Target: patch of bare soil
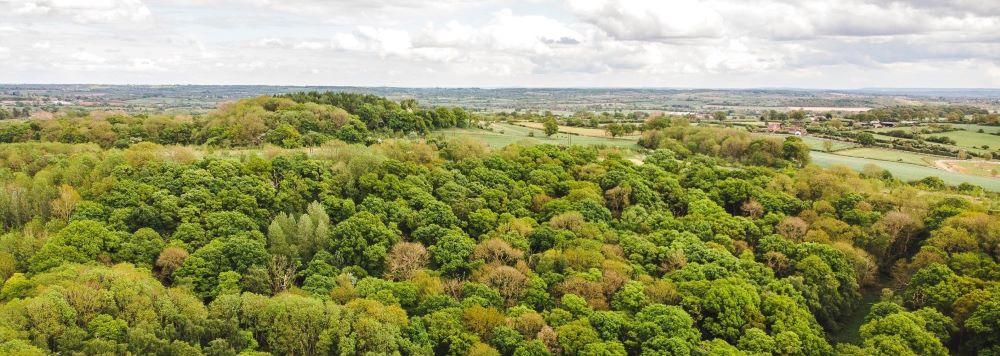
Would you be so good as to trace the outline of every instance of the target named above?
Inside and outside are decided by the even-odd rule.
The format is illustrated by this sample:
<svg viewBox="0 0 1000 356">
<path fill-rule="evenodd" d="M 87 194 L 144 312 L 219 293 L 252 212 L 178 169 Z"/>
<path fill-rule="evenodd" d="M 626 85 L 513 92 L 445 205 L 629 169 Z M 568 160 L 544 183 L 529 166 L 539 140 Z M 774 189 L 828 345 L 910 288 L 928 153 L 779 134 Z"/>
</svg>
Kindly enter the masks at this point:
<svg viewBox="0 0 1000 356">
<path fill-rule="evenodd" d="M 995 178 L 1000 177 L 1000 175 L 996 174 L 996 168 L 1000 168 L 1000 163 L 996 162 L 988 161 L 953 160 L 949 159 L 944 159 L 933 162 L 936 168 L 952 172 L 965 174 L 990 176 Z M 972 168 L 968 166 L 964 166 L 959 163 L 964 163 L 976 165 L 981 167 Z"/>
</svg>

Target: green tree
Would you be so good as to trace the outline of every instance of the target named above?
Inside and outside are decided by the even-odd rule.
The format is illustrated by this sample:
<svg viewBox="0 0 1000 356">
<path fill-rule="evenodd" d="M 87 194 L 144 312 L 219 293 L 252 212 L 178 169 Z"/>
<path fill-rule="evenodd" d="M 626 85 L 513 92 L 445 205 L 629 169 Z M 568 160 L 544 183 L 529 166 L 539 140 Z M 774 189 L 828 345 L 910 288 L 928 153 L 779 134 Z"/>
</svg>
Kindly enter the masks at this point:
<svg viewBox="0 0 1000 356">
<path fill-rule="evenodd" d="M 855 138 L 856 142 L 864 146 L 873 146 L 876 142 L 875 137 L 871 133 L 863 132 L 856 135 Z"/>
<path fill-rule="evenodd" d="M 736 343 L 741 335 L 743 330 L 750 327 L 758 327 L 762 325 L 763 317 L 759 309 L 760 299 L 755 288 L 745 281 L 738 279 L 724 279 L 713 281 L 701 299 L 701 308 L 703 317 L 701 324 L 708 334 Z"/>
<path fill-rule="evenodd" d="M 449 230 L 445 235 L 441 237 L 428 249 L 431 255 L 431 260 L 439 271 L 447 275 L 459 276 L 467 274 L 476 266 L 476 262 L 470 261 L 470 257 L 474 251 L 476 246 L 476 242 L 460 231 Z"/>
<path fill-rule="evenodd" d="M 926 330 L 922 319 L 912 317 L 906 313 L 896 313 L 881 318 L 875 319 L 863 325 L 860 330 L 861 338 L 866 354 L 901 354 L 934 355 L 948 355 L 948 351 L 934 334 Z"/>
<path fill-rule="evenodd" d="M 102 223 L 91 220 L 79 220 L 72 222 L 64 228 L 53 238 L 49 240 L 31 260 L 31 271 L 38 272 L 57 266 L 62 263 L 67 262 L 83 263 L 100 259 L 111 260 L 111 255 L 117 251 L 122 242 L 123 238 L 121 234 L 111 231 Z"/>
<path fill-rule="evenodd" d="M 970 342 L 983 350 L 989 348 L 996 350 L 996 345 L 1000 345 L 1000 302 L 994 293 L 991 299 L 985 303 L 981 304 L 969 318 L 965 320 L 965 327 L 976 335 L 976 338 Z"/>
<path fill-rule="evenodd" d="M 174 276 L 180 283 L 191 285 L 198 294 L 204 298 L 211 297 L 218 293 L 219 275 L 225 272 L 235 272 L 239 277 L 245 274 L 253 267 L 264 267 L 270 258 L 263 242 L 245 237 L 234 237 L 227 239 L 215 239 L 186 258 L 182 267 L 175 272 Z"/>
<path fill-rule="evenodd" d="M 399 239 L 398 233 L 388 228 L 377 216 L 369 212 L 359 212 L 334 227 L 331 232 L 331 236 L 326 243 L 327 250 L 332 252 L 334 257 L 344 265 L 356 265 L 366 270 L 370 275 L 380 275 L 385 265 L 385 258 L 389 250 Z"/>
<path fill-rule="evenodd" d="M 551 136 L 557 133 L 559 128 L 558 123 L 552 116 L 543 122 L 544 133 L 548 136 Z"/>
<path fill-rule="evenodd" d="M 587 345 L 598 343 L 601 341 L 599 336 L 586 319 L 581 319 L 561 326 L 556 329 L 559 345 L 564 353 L 571 354 L 578 354 L 583 352 Z"/>
<path fill-rule="evenodd" d="M 294 148 L 302 146 L 302 137 L 298 130 L 294 127 L 286 123 L 282 123 L 268 133 L 265 138 L 267 142 L 286 148 Z"/>
<path fill-rule="evenodd" d="M 605 126 L 605 131 L 612 137 L 616 137 L 621 136 L 626 133 L 623 125 L 616 123 L 612 123 Z"/>
<path fill-rule="evenodd" d="M 122 243 L 115 255 L 115 261 L 129 262 L 140 266 L 151 267 L 163 249 L 165 245 L 163 238 L 155 231 L 149 228 L 143 228 L 134 233 Z"/>
</svg>

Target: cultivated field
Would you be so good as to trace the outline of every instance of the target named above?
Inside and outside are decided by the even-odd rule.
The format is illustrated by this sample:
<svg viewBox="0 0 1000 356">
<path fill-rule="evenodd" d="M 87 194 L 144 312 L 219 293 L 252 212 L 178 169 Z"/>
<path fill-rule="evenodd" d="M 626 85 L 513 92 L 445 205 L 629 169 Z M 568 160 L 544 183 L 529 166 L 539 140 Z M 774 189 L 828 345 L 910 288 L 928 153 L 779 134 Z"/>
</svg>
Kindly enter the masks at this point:
<svg viewBox="0 0 1000 356">
<path fill-rule="evenodd" d="M 871 163 L 886 169 L 895 176 L 905 180 L 912 180 L 921 179 L 928 176 L 939 176 L 946 182 L 950 184 L 959 184 L 965 182 L 982 186 L 988 190 L 1000 191 L 1000 175 L 994 174 L 994 169 L 1000 169 L 1000 162 L 947 160 L 942 157 L 911 152 L 871 147 L 860 147 L 856 144 L 848 142 L 834 140 L 833 153 L 827 152 L 822 144 L 826 139 L 810 136 L 802 136 L 803 141 L 812 149 L 811 155 L 813 163 L 826 167 L 834 165 L 844 165 L 859 171 L 865 164 Z M 774 136 L 784 137 L 789 135 L 774 134 Z M 947 166 L 939 161 L 950 162 Z"/>
<path fill-rule="evenodd" d="M 946 171 L 930 167 L 906 163 L 886 161 L 856 157 L 852 157 L 822 152 L 813 151 L 811 155 L 813 163 L 823 167 L 842 165 L 860 171 L 867 164 L 873 164 L 887 170 L 896 177 L 906 181 L 917 180 L 930 176 L 935 176 L 939 177 L 948 184 L 956 185 L 962 183 L 968 183 L 977 185 L 992 191 L 1000 191 L 1000 179 Z"/>
<path fill-rule="evenodd" d="M 934 156 L 902 151 L 879 148 L 873 148 L 867 147 L 865 148 L 856 148 L 839 151 L 836 154 L 847 156 L 857 157 L 913 164 L 924 166 L 933 166 L 935 161 L 942 158 Z"/>
<path fill-rule="evenodd" d="M 949 171 L 987 177 L 1000 178 L 1000 162 L 976 160 L 938 160 L 935 163 L 938 168 L 944 169 Z"/>
<path fill-rule="evenodd" d="M 442 136 L 455 137 L 459 136 L 468 137 L 479 140 L 492 147 L 502 147 L 515 142 L 529 142 L 547 144 L 559 144 L 568 145 L 572 144 L 589 145 L 603 145 L 627 148 L 638 148 L 636 138 L 615 138 L 595 136 L 575 135 L 564 133 L 558 133 L 550 137 L 546 136 L 542 130 L 523 126 L 503 123 L 493 123 L 492 127 L 493 131 L 474 128 L 461 129 L 455 128 L 440 131 Z"/>
<path fill-rule="evenodd" d="M 868 107 L 787 107 L 787 110 L 801 110 L 815 112 L 848 112 L 855 113 L 864 112 L 872 109 Z"/>
<path fill-rule="evenodd" d="M 587 128 L 559 125 L 559 132 L 563 133 L 594 137 L 604 137 L 611 138 L 603 128 Z M 541 130 L 545 127 L 542 123 L 525 121 L 518 121 L 511 124 Z M 633 135 L 618 137 L 622 139 L 631 139 L 636 140 L 642 135 L 634 134 Z"/>
</svg>

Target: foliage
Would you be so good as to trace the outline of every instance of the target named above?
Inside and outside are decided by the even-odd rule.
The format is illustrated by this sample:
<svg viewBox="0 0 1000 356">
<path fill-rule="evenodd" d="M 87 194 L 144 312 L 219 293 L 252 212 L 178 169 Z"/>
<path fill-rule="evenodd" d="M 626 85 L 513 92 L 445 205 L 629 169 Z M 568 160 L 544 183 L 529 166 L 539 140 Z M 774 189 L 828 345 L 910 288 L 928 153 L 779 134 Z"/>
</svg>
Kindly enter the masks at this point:
<svg viewBox="0 0 1000 356">
<path fill-rule="evenodd" d="M 0 242 L 0 354 L 478 354 L 491 355 L 888 354 L 990 354 L 999 340 L 997 195 L 980 191 L 929 190 L 885 177 L 809 166 L 806 146 L 799 140 L 758 139 L 732 131 L 689 126 L 681 119 L 656 117 L 646 122 L 643 144 L 652 149 L 642 165 L 595 146 L 512 145 L 495 151 L 464 140 L 386 140 L 371 147 L 329 142 L 307 154 L 291 149 L 239 155 L 198 151 L 196 155 L 100 133 L 102 119 L 116 132 L 147 125 L 159 131 L 128 131 L 145 141 L 240 146 L 269 142 L 282 147 L 313 146 L 326 139 L 371 143 L 374 135 L 468 125 L 472 117 L 462 109 L 430 108 L 358 94 L 302 93 L 238 101 L 205 116 L 183 121 L 122 115 L 47 123 L 27 130 L 51 140 L 101 145 L 15 144 L 0 147 L 0 216 L 3 228 Z M 831 345 L 832 335 L 848 325 L 861 304 L 861 289 L 872 285 L 893 288 L 864 318 L 856 345 Z M 95 131 L 58 130 L 93 124 Z"/>
</svg>

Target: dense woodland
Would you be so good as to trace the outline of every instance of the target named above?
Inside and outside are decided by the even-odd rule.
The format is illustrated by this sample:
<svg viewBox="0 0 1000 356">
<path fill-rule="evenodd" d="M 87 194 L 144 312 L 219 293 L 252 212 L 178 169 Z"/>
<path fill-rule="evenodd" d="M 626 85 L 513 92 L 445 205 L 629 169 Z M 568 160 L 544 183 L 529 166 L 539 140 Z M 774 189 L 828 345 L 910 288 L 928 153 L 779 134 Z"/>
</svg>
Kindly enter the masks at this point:
<svg viewBox="0 0 1000 356">
<path fill-rule="evenodd" d="M 644 124 L 643 146 L 649 149 L 642 165 L 623 158 L 620 150 L 581 146 L 515 145 L 493 150 L 471 140 L 407 137 L 440 128 L 467 125 L 476 119 L 460 108 L 420 108 L 416 102 L 349 94 L 308 93 L 242 100 L 201 117 L 92 114 L 2 125 L 0 144 L 0 280 L 0 354 L 317 355 L 321 354 L 482 355 L 874 355 L 1000 354 L 1000 222 L 997 196 L 975 187 L 950 188 L 933 179 L 907 184 L 880 170 L 822 169 L 809 164 L 808 150 L 800 140 L 759 139 L 745 132 L 686 125 L 683 120 L 651 119 Z M 854 326 L 852 317 L 873 293 L 877 302 Z M 858 327 L 853 342 L 837 342 L 833 336 Z"/>
<path fill-rule="evenodd" d="M 787 166 L 802 167 L 809 163 L 809 148 L 800 138 L 792 136 L 784 138 L 755 136 L 743 130 L 728 128 L 690 126 L 686 119 L 680 118 L 656 117 L 646 121 L 643 126 L 644 130 L 639 145 L 648 149 L 666 149 L 682 158 L 697 154 L 707 155 L 755 166 L 764 166 L 782 168 Z"/>
<path fill-rule="evenodd" d="M 988 124 L 997 124 L 997 114 L 991 114 L 988 110 L 974 106 L 962 105 L 931 105 L 917 106 L 907 105 L 905 106 L 897 106 L 882 108 L 876 108 L 860 113 L 847 116 L 848 119 L 863 121 L 877 120 L 884 121 L 929 120 L 934 120 L 943 118 L 951 122 L 963 122 L 967 116 L 971 116 L 973 122 Z"/>
<path fill-rule="evenodd" d="M 473 115 L 461 108 L 419 108 L 413 99 L 397 103 L 378 96 L 352 93 L 318 93 L 312 92 L 281 95 L 273 97 L 264 96 L 225 104 L 218 110 L 202 116 L 130 114 L 111 112 L 71 112 L 54 119 L 40 119 L 0 123 L 0 143 L 39 141 L 70 143 L 95 143 L 104 148 L 124 148 L 139 142 L 185 145 L 206 145 L 212 147 L 238 147 L 257 146 L 268 143 L 287 148 L 318 145 L 333 139 L 353 143 L 373 143 L 377 135 L 414 133 L 423 134 L 435 129 L 468 126 Z"/>
</svg>

